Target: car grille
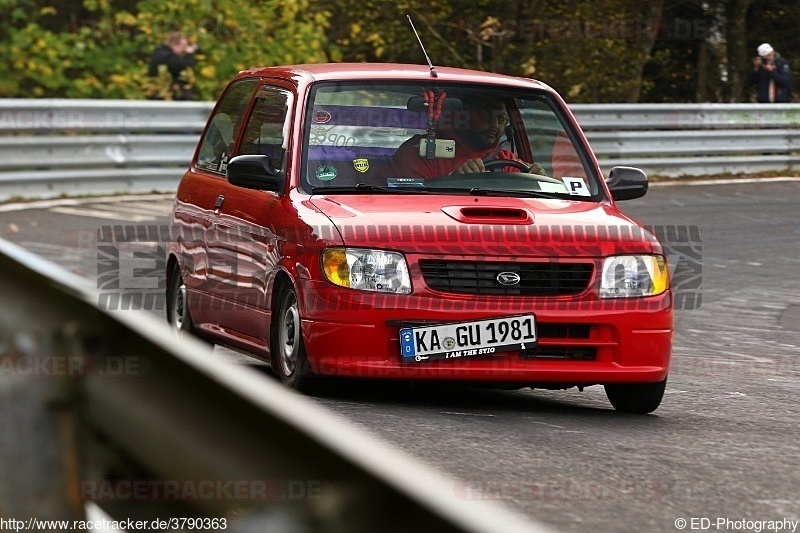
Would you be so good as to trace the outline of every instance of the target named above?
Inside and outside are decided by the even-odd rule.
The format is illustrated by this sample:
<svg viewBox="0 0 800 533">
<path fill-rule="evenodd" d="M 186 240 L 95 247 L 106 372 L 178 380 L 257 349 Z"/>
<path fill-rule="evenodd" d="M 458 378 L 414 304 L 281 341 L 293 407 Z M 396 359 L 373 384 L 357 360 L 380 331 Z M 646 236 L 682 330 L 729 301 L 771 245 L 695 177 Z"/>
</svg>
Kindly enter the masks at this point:
<svg viewBox="0 0 800 533">
<path fill-rule="evenodd" d="M 544 348 L 527 349 L 520 352 L 520 359 L 537 360 L 576 360 L 591 361 L 596 360 L 597 353 L 597 349 L 593 347 L 542 347 Z"/>
<path fill-rule="evenodd" d="M 537 324 L 537 337 L 540 339 L 555 339 L 559 338 L 578 339 L 589 339 L 591 335 L 591 326 L 584 324 L 567 324 L 549 323 L 541 324 Z"/>
<path fill-rule="evenodd" d="M 585 263 L 541 262 L 499 262 L 430 260 L 422 259 L 419 263 L 424 280 L 430 288 L 441 291 L 458 293 L 533 296 L 562 296 L 578 294 L 587 288 L 592 276 L 593 265 Z M 504 271 L 519 274 L 520 282 L 514 285 L 501 285 L 496 277 Z"/>
<path fill-rule="evenodd" d="M 537 335 L 540 345 L 535 348 L 524 349 L 520 353 L 521 359 L 538 360 L 596 360 L 597 348 L 589 345 L 571 346 L 553 346 L 547 345 L 548 341 L 558 341 L 578 339 L 585 340 L 592 339 L 591 326 L 584 324 L 561 324 L 550 323 L 537 325 Z"/>
</svg>

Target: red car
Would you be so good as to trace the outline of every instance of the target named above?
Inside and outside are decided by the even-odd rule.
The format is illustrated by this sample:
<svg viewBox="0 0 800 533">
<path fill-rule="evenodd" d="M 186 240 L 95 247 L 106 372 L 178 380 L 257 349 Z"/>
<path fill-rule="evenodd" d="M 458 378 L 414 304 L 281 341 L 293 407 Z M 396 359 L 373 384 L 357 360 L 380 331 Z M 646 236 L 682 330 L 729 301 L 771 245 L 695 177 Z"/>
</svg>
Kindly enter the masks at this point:
<svg viewBox="0 0 800 533">
<path fill-rule="evenodd" d="M 297 389 L 332 376 L 450 380 L 557 389 L 603 384 L 612 405 L 619 411 L 645 413 L 656 410 L 665 390 L 672 343 L 673 308 L 665 255 L 657 239 L 617 209 L 616 201 L 639 197 L 647 192 L 647 177 L 637 169 L 617 166 L 606 181 L 575 118 L 555 91 L 538 81 L 467 70 L 391 64 L 319 64 L 252 69 L 235 76 L 216 104 L 193 159 L 178 188 L 172 219 L 174 233 L 168 259 L 168 320 L 177 329 L 266 360 L 284 383 Z"/>
</svg>

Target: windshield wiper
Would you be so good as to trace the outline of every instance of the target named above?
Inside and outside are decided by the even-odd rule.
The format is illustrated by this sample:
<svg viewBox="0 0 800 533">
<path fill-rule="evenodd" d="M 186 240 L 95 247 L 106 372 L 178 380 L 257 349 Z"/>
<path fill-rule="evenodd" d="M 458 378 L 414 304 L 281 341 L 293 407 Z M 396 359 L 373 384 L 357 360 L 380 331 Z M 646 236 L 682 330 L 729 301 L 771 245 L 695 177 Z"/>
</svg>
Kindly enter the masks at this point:
<svg viewBox="0 0 800 533">
<path fill-rule="evenodd" d="M 543 191 L 517 190 L 489 189 L 474 187 L 470 189 L 451 187 L 385 186 L 360 183 L 350 186 L 312 187 L 311 194 L 336 194 L 359 193 L 404 194 L 447 194 L 481 196 L 500 197 L 525 197 L 568 200 L 591 200 L 591 198 Z"/>
<path fill-rule="evenodd" d="M 466 194 L 477 196 L 509 197 L 518 196 L 553 199 L 576 199 L 576 197 L 562 194 L 563 193 L 554 193 L 543 191 L 518 190 L 486 189 L 474 187 L 468 190 L 463 188 L 427 188 L 432 192 L 442 192 Z"/>
<path fill-rule="evenodd" d="M 537 191 L 522 191 L 518 189 L 482 189 L 475 187 L 469 191 L 471 195 L 476 196 L 527 196 L 533 198 L 550 198 L 556 200 L 563 200 L 565 196 L 564 194 L 555 192 Z"/>
<path fill-rule="evenodd" d="M 314 194 L 358 193 L 368 192 L 410 194 L 427 193 L 426 188 L 420 187 L 383 186 L 361 183 L 351 186 L 312 187 L 311 193 Z"/>
</svg>

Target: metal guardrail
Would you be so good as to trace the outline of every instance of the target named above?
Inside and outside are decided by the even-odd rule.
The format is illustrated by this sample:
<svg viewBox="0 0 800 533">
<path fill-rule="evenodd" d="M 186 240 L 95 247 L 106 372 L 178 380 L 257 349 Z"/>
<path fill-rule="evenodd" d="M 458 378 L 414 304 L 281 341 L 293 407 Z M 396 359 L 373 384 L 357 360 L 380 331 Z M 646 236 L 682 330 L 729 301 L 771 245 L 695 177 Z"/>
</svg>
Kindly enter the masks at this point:
<svg viewBox="0 0 800 533">
<path fill-rule="evenodd" d="M 71 99 L 0 99 L 0 132 L 35 132 L 40 133 L 68 131 L 93 132 L 181 132 L 188 131 L 196 133 L 202 128 L 213 105 L 211 102 L 170 102 L 146 100 L 93 100 Z"/>
<path fill-rule="evenodd" d="M 797 171 L 800 161 L 800 104 L 582 104 L 570 106 L 588 137 L 605 173 L 616 165 L 635 166 L 649 174 L 676 178 L 682 176 L 749 173 L 768 171 Z"/>
<path fill-rule="evenodd" d="M 192 156 L 198 138 L 213 104 L 209 102 L 172 102 L 124 100 L 0 99 L 0 200 L 16 197 L 50 197 L 65 194 L 164 191 L 173 191 Z M 578 104 L 571 106 L 606 172 L 616 165 L 637 166 L 649 174 L 673 177 L 726 173 L 749 173 L 770 170 L 796 170 L 800 163 L 800 104 Z"/>
<path fill-rule="evenodd" d="M 617 130 L 697 130 L 785 128 L 800 128 L 800 104 L 610 104 L 574 104 L 569 107 L 576 115 L 583 128 L 588 131 Z"/>
<path fill-rule="evenodd" d="M 209 102 L 170 102 L 139 100 L 0 99 L 0 200 L 18 197 L 51 197 L 63 194 L 101 194 L 123 192 L 173 191 L 187 167 L 213 104 Z"/>
<path fill-rule="evenodd" d="M 464 487 L 425 468 L 252 368 L 216 360 L 198 340 L 176 338 L 164 323 L 143 312 L 110 313 L 96 308 L 97 295 L 86 281 L 0 239 L 0 519 L 20 521 L 7 529 L 44 529 L 33 520 L 70 520 L 70 526 L 50 530 L 82 530 L 71 522 L 83 520 L 87 501 L 95 502 L 115 520 L 164 521 L 189 517 L 227 520 L 227 527 L 176 527 L 195 530 L 323 532 L 412 531 L 528 532 L 547 531 L 543 525 L 473 495 Z"/>
</svg>

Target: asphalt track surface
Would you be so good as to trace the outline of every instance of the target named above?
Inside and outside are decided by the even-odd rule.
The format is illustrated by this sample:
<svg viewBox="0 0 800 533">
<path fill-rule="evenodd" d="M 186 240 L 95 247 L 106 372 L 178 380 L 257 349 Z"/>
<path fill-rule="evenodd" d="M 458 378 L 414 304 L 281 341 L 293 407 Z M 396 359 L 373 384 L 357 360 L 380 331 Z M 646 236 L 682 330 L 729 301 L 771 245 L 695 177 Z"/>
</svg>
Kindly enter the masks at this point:
<svg viewBox="0 0 800 533">
<path fill-rule="evenodd" d="M 701 305 L 677 311 L 673 358 L 665 400 L 654 414 L 643 416 L 619 414 L 612 410 L 601 387 L 563 391 L 509 391 L 401 384 L 346 382 L 315 400 L 393 444 L 403 452 L 456 478 L 454 492 L 466 500 L 499 500 L 562 531 L 676 531 L 684 518 L 687 530 L 704 528 L 709 531 L 755 530 L 756 521 L 800 520 L 800 285 L 800 181 L 777 182 L 653 187 L 644 199 L 622 203 L 624 210 L 649 226 L 697 227 L 701 253 Z M 97 278 L 96 251 L 89 237 L 98 226 L 117 223 L 164 224 L 170 205 L 168 197 L 87 199 L 21 206 L 0 206 L 0 235 L 92 280 Z M 218 348 L 213 356 L 250 364 L 254 362 Z"/>
</svg>

